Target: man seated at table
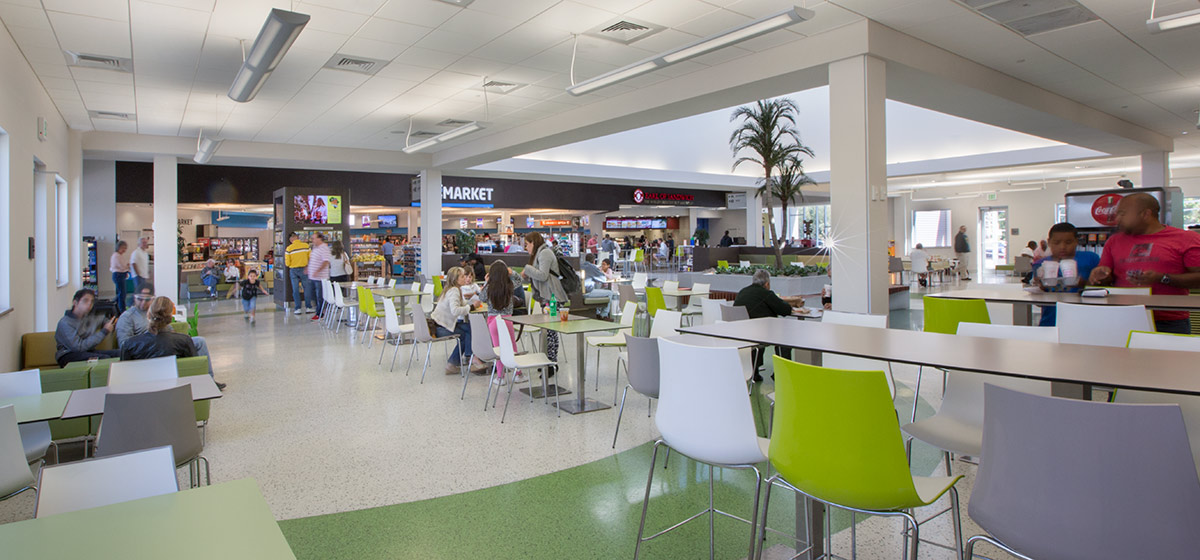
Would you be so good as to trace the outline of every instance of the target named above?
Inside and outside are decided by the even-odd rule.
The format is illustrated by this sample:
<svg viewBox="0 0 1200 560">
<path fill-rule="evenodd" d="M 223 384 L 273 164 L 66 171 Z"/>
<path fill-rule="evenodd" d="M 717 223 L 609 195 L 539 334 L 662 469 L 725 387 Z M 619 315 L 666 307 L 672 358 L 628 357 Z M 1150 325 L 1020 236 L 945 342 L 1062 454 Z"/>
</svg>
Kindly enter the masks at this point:
<svg viewBox="0 0 1200 560">
<path fill-rule="evenodd" d="M 148 314 L 154 298 L 154 286 L 148 283 L 143 285 L 141 289 L 134 297 L 134 305 L 127 309 L 116 322 L 116 333 L 119 347 L 124 350 L 130 341 L 140 335 L 150 332 L 150 321 Z M 209 359 L 208 369 L 210 376 L 213 376 L 213 365 L 205 337 L 190 337 L 194 348 L 194 355 L 203 356 Z M 225 383 L 217 383 L 219 388 L 225 388 Z"/>
<path fill-rule="evenodd" d="M 1049 255 L 1033 267 L 1031 284 L 1049 292 L 1080 292 L 1083 288 L 1083 279 L 1088 278 L 1093 270 L 1099 263 L 1101 257 L 1090 251 L 1077 252 L 1078 243 L 1076 227 L 1072 223 L 1064 222 L 1053 225 L 1049 231 Z M 1041 306 L 1041 317 L 1039 325 L 1047 327 L 1056 325 L 1056 306 Z M 1063 263 L 1074 260 L 1075 266 L 1074 275 L 1069 269 L 1065 270 Z M 1046 278 L 1050 268 L 1056 269 L 1053 277 Z M 1052 267 L 1046 263 L 1055 263 Z"/>
<path fill-rule="evenodd" d="M 759 268 L 752 277 L 752 283 L 737 293 L 733 305 L 746 307 L 750 319 L 768 317 L 791 317 L 793 308 L 771 290 L 769 273 L 765 270 Z M 762 379 L 759 373 L 765 352 L 755 347 L 754 352 L 754 378 L 757 383 Z M 776 347 L 776 353 L 782 357 L 790 359 L 791 352 L 789 348 L 782 348 Z"/>
<path fill-rule="evenodd" d="M 596 255 L 588 252 L 582 265 L 584 294 L 589 299 L 609 298 L 609 305 L 597 310 L 599 316 L 606 319 L 609 315 L 611 307 L 618 297 L 616 291 L 598 286 L 610 281 L 601 267 L 596 266 Z"/>
<path fill-rule="evenodd" d="M 55 332 L 56 349 L 55 358 L 60 367 L 74 361 L 84 361 L 94 358 L 118 357 L 119 350 L 97 350 L 96 348 L 115 327 L 116 319 L 112 318 L 99 324 L 88 316 L 92 309 L 96 293 L 90 289 L 81 289 L 74 294 L 72 306 L 58 322 Z"/>
<path fill-rule="evenodd" d="M 1160 204 L 1154 197 L 1145 193 L 1135 193 L 1122 198 L 1117 206 L 1116 217 L 1119 232 L 1110 237 L 1105 244 L 1099 265 L 1091 273 L 1089 283 L 1097 285 L 1136 286 L 1150 286 L 1153 295 L 1189 295 L 1189 289 L 1200 287 L 1200 234 L 1164 225 L 1159 220 Z M 1189 312 L 1185 311 L 1159 311 L 1154 311 L 1155 326 L 1158 332 L 1190 334 Z"/>
</svg>

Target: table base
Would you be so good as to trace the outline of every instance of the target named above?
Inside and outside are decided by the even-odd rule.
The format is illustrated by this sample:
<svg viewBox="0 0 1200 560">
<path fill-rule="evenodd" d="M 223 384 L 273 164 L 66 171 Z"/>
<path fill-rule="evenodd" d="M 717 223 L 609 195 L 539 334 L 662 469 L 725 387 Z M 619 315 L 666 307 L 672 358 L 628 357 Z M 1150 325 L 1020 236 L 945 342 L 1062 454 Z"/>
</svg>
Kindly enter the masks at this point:
<svg viewBox="0 0 1200 560">
<path fill-rule="evenodd" d="M 547 393 L 551 396 L 561 396 L 571 394 L 571 391 L 563 387 L 558 386 L 554 384 L 549 384 L 545 393 L 543 391 L 541 386 L 522 388 L 517 390 L 536 399 L 544 398 Z"/>
<path fill-rule="evenodd" d="M 582 404 L 576 399 L 561 402 L 561 409 L 573 415 L 601 410 L 610 409 L 612 405 L 591 399 L 585 399 Z"/>
</svg>

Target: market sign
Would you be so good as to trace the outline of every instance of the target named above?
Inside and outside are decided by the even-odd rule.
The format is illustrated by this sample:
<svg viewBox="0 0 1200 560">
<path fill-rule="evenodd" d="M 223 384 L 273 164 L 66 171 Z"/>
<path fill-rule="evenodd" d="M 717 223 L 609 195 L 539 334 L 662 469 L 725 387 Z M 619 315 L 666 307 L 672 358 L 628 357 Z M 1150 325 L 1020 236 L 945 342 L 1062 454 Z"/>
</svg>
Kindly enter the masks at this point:
<svg viewBox="0 0 1200 560">
<path fill-rule="evenodd" d="M 572 225 L 571 220 L 555 219 L 553 220 L 541 220 L 540 223 L 541 227 L 568 227 Z"/>
<path fill-rule="evenodd" d="M 653 191 L 638 188 L 633 193 L 633 200 L 635 204 L 672 205 L 692 205 L 695 200 L 695 195 L 687 194 Z"/>
</svg>

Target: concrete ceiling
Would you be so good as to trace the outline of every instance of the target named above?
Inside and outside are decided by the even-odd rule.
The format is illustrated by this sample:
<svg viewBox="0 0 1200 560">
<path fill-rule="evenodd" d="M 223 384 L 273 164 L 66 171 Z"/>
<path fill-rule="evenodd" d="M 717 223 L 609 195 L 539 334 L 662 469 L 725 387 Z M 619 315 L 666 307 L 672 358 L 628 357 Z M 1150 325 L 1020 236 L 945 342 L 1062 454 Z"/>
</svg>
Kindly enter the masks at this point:
<svg viewBox="0 0 1200 560">
<path fill-rule="evenodd" d="M 461 144 L 480 143 L 476 158 L 449 155 L 439 159 L 464 167 L 519 154 L 530 143 L 521 135 L 499 136 L 512 129 L 533 137 L 545 130 L 569 130 L 581 109 L 596 107 L 597 115 L 620 109 L 631 96 L 696 87 L 718 65 L 731 81 L 741 77 L 727 64 L 801 42 L 808 48 L 835 47 L 816 38 L 868 18 L 942 49 L 1016 78 L 1025 83 L 1173 139 L 1184 149 L 1200 149 L 1200 143 L 1180 133 L 1195 127 L 1200 81 L 1200 26 L 1150 36 L 1143 25 L 1149 14 L 1149 0 L 1080 0 L 1099 20 L 1026 38 L 952 0 L 477 0 L 466 8 L 425 0 L 0 0 L 0 18 L 69 124 L 78 129 L 194 138 L 203 127 L 235 140 L 383 150 L 399 150 L 410 118 L 417 130 L 445 131 L 436 124 L 446 119 L 487 120 L 490 128 L 438 149 L 452 151 Z M 582 79 L 796 4 L 805 5 L 818 14 L 813 20 L 580 97 L 566 95 L 573 35 L 623 16 L 664 26 L 665 30 L 629 45 L 581 36 L 575 74 Z M 256 100 L 238 105 L 224 96 L 241 61 L 240 40 L 252 40 L 272 6 L 311 14 L 313 19 Z M 570 136 L 547 134 L 536 150 L 741 103 L 750 90 L 722 97 L 714 90 L 707 100 L 686 99 L 665 112 L 651 110 Z M 134 72 L 126 73 L 66 66 L 62 50 L 133 58 Z M 335 52 L 390 61 L 375 77 L 321 68 Z M 527 84 L 509 94 L 482 95 L 484 78 Z M 789 76 L 792 86 L 773 94 L 823 85 L 820 72 Z M 1196 0 L 1160 0 L 1159 14 L 1196 8 Z M 88 110 L 136 113 L 132 122 L 88 117 Z M 1012 128 L 1024 131 L 1034 115 L 1024 115 Z"/>
</svg>

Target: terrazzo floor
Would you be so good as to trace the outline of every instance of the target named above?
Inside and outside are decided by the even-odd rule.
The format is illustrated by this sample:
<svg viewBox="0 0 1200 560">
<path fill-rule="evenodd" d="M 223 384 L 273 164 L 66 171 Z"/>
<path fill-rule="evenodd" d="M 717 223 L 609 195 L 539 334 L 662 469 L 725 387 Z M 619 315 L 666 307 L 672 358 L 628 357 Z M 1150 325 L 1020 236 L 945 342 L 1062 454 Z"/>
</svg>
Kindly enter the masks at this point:
<svg viewBox="0 0 1200 560">
<path fill-rule="evenodd" d="M 381 344 L 366 348 L 346 329 L 334 334 L 302 316 L 267 311 L 271 306 L 264 297 L 256 325 L 250 325 L 226 302 L 200 302 L 200 331 L 209 341 L 218 380 L 230 383 L 222 398 L 214 402 L 204 455 L 211 460 L 214 483 L 248 477 L 256 479 L 298 558 L 614 558 L 631 556 L 652 442 L 657 436 L 643 398 L 631 395 L 615 450 L 611 446 L 616 409 L 558 418 L 553 408 L 515 393 L 504 425 L 499 423 L 500 409 L 482 410 L 487 377 L 470 378 L 465 400 L 460 400 L 461 377 L 442 374 L 445 354 L 435 346 L 433 364 L 424 384 L 419 383 L 419 365 L 407 376 L 403 365 L 409 347 L 402 347 L 396 370 L 379 365 Z M 671 459 L 670 468 L 657 474 L 650 510 L 650 527 L 658 530 L 703 508 L 707 498 L 707 470 L 690 461 Z M 643 547 L 643 558 L 699 558 L 707 555 L 707 522 L 698 520 Z M 861 558 L 898 558 L 901 544 L 898 520 L 859 517 L 857 550 Z M 742 471 L 718 472 L 717 503 L 743 515 L 748 514 L 751 477 Z M 745 557 L 749 529 L 733 520 L 717 519 L 717 558 Z M 608 350 L 599 362 L 600 390 L 589 379 L 588 394 L 608 403 L 614 393 L 614 355 Z M 907 418 L 913 399 L 916 369 L 896 365 L 900 417 Z M 32 496 L 28 493 L 0 504 L 0 522 L 27 519 L 32 513 Z M 975 467 L 956 461 L 955 472 L 968 475 L 960 484 L 966 536 L 980 532 L 965 514 Z M 773 495 L 771 527 L 791 526 L 791 499 L 779 490 Z M 918 443 L 914 448 L 914 473 L 932 473 L 940 454 Z M 924 527 L 921 536 L 942 543 L 953 543 L 949 520 L 944 516 Z M 849 519 L 835 519 L 835 552 L 849 557 Z M 940 399 L 940 383 L 922 385 L 921 415 L 930 414 Z M 920 328 L 920 299 L 914 299 L 913 310 L 892 320 L 896 327 Z M 782 537 L 770 536 L 765 558 L 788 558 Z M 951 552 L 927 545 L 919 558 L 952 558 Z M 569 362 L 558 379 L 572 389 L 569 378 L 575 364 Z M 563 355 L 574 361 L 574 347 L 569 340 Z M 589 376 L 596 366 L 594 350 L 588 357 Z"/>
</svg>

